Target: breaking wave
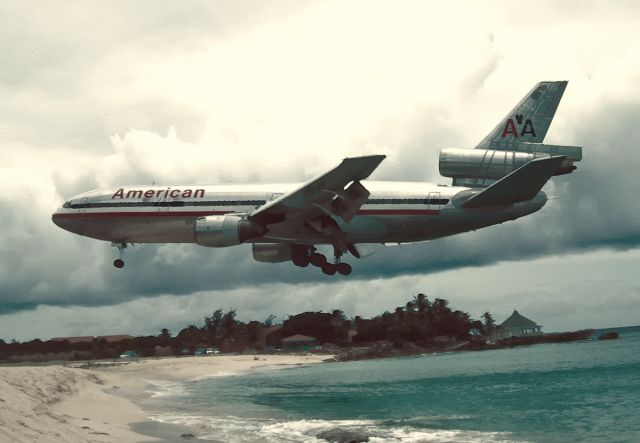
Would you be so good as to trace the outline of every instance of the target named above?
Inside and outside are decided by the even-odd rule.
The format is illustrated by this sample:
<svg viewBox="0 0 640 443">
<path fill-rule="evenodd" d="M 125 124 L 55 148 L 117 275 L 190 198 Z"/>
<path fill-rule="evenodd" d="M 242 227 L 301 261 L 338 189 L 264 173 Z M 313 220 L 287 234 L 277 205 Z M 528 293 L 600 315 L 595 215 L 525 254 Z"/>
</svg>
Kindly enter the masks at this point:
<svg viewBox="0 0 640 443">
<path fill-rule="evenodd" d="M 438 443 L 451 442 L 462 443 L 515 442 L 524 440 L 515 440 L 510 433 L 472 431 L 468 430 L 419 428 L 407 424 L 414 420 L 420 424 L 432 421 L 441 421 L 447 417 L 418 417 L 404 421 L 405 425 L 392 421 L 364 420 L 319 420 L 313 419 L 291 420 L 265 419 L 249 419 L 233 416 L 213 417 L 185 414 L 162 413 L 151 417 L 154 421 L 188 426 L 198 438 L 233 443 L 247 442 L 290 443 L 315 443 L 328 441 L 321 438 L 322 434 L 328 432 L 367 436 L 370 443 L 419 443 L 423 442 Z M 459 419 L 463 417 L 457 416 L 450 419 Z"/>
</svg>

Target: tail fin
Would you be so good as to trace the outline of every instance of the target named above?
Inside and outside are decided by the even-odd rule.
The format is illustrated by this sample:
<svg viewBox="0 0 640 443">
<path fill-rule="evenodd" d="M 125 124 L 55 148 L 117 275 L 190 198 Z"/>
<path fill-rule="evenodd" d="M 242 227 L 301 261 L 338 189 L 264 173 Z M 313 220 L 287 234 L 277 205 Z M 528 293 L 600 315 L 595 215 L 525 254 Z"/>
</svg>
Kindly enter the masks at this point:
<svg viewBox="0 0 640 443">
<path fill-rule="evenodd" d="M 562 163 L 566 158 L 566 156 L 554 156 L 556 157 L 542 158 L 533 160 L 496 182 L 479 193 L 474 195 L 462 205 L 466 208 L 474 208 L 506 204 L 510 204 L 521 201 L 532 200 L 552 175 L 553 176 Z"/>
<path fill-rule="evenodd" d="M 539 82 L 487 136 L 478 144 L 475 148 L 500 150 L 511 149 L 510 146 L 520 142 L 535 143 L 542 143 L 567 85 L 567 81 L 555 81 L 553 82 Z"/>
</svg>

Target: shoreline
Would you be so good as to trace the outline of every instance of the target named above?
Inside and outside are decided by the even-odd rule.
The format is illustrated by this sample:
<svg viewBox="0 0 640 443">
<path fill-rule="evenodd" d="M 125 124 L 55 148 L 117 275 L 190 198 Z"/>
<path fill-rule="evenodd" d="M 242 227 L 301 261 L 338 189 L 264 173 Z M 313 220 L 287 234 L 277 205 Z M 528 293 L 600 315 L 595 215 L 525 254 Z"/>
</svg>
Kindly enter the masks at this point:
<svg viewBox="0 0 640 443">
<path fill-rule="evenodd" d="M 597 329 L 586 329 L 577 331 L 556 333 L 549 333 L 532 336 L 511 337 L 497 340 L 493 342 L 465 341 L 455 341 L 439 343 L 416 343 L 403 341 L 402 346 L 395 346 L 392 342 L 385 340 L 335 350 L 334 360 L 342 362 L 374 359 L 395 358 L 453 352 L 473 352 L 506 349 L 521 346 L 529 346 L 541 344 L 560 343 L 567 343 L 592 339 Z"/>
<path fill-rule="evenodd" d="M 187 440 L 212 441 L 196 437 L 188 426 L 155 420 L 151 409 L 145 410 L 145 401 L 167 394 L 181 384 L 213 377 L 223 377 L 261 370 L 272 370 L 314 363 L 404 357 L 436 353 L 480 351 L 549 342 L 579 341 L 588 331 L 591 335 L 593 329 L 571 333 L 549 334 L 519 343 L 514 341 L 488 345 L 465 342 L 441 344 L 437 347 L 414 346 L 397 348 L 386 342 L 339 350 L 333 348 L 333 354 L 284 355 L 276 354 L 192 356 L 148 358 L 125 360 L 110 360 L 27 365 L 23 364 L 0 366 L 0 441 L 25 442 L 66 441 L 70 443 L 91 442 L 101 443 L 116 442 L 166 442 Z"/>
<path fill-rule="evenodd" d="M 103 364 L 30 366 L 26 365 L 0 366 L 0 440 L 16 442 L 42 442 L 63 441 L 71 443 L 90 442 L 151 442 L 181 440 L 180 434 L 192 434 L 186 427 L 153 421 L 140 405 L 149 395 L 147 389 L 151 381 L 163 381 L 185 383 L 204 378 L 226 376 L 257 370 L 268 370 L 324 362 L 331 355 L 260 355 L 257 360 L 251 355 L 172 357 Z"/>
</svg>

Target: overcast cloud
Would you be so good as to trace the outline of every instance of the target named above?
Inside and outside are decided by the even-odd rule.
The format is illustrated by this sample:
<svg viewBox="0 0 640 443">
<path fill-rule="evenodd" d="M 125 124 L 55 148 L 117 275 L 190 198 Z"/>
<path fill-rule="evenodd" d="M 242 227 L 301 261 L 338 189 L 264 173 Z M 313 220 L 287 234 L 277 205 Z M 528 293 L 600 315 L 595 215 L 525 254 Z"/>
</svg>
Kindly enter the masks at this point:
<svg viewBox="0 0 640 443">
<path fill-rule="evenodd" d="M 640 250 L 640 202 L 633 196 L 640 187 L 640 90 L 640 47 L 636 44 L 640 9 L 634 2 L 599 3 L 511 2 L 217 2 L 89 3 L 3 3 L 0 8 L 0 309 L 0 338 L 94 333 L 153 332 L 164 324 L 177 328 L 218 307 L 238 307 L 241 318 L 262 318 L 313 309 L 341 308 L 350 314 L 376 314 L 412 297 L 417 290 L 438 295 L 478 317 L 484 309 L 507 315 L 515 303 L 545 326 L 562 330 L 563 320 L 572 328 L 637 323 Z M 127 268 L 119 271 L 110 266 L 116 252 L 105 243 L 72 235 L 51 224 L 50 215 L 67 197 L 91 189 L 130 184 L 228 183 L 301 181 L 336 165 L 344 156 L 383 153 L 388 155 L 372 179 L 449 182 L 437 173 L 438 150 L 447 147 L 473 147 L 531 86 L 539 80 L 570 80 L 546 142 L 584 146 L 584 158 L 575 174 L 554 178 L 544 190 L 558 198 L 534 215 L 518 221 L 420 245 L 386 248 L 357 263 L 349 279 L 327 277 L 315 270 L 253 262 L 249 247 L 214 250 L 191 245 L 140 245 L 127 251 Z M 556 301 L 554 310 L 537 309 L 533 299 Z M 611 294 L 603 289 L 608 275 L 616 275 Z M 595 317 L 585 307 L 598 309 Z"/>
</svg>

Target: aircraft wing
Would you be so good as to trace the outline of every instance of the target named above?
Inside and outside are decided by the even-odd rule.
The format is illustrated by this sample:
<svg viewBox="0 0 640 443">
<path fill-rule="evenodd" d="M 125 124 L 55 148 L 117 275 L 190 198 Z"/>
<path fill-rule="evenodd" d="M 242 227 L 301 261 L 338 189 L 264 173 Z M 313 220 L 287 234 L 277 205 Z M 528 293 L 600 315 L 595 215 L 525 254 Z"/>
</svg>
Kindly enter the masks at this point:
<svg viewBox="0 0 640 443">
<path fill-rule="evenodd" d="M 344 159 L 341 164 L 328 172 L 306 183 L 299 188 L 280 197 L 259 208 L 247 217 L 252 221 L 266 225 L 288 221 L 292 222 L 297 221 L 313 222 L 313 219 L 323 215 L 332 216 L 338 216 L 348 222 L 352 219 L 356 212 L 366 201 L 370 194 L 360 182 L 368 177 L 377 167 L 386 156 L 382 155 L 367 156 L 348 158 Z"/>
<path fill-rule="evenodd" d="M 521 201 L 531 200 L 540 190 L 549 179 L 557 170 L 566 158 L 566 156 L 557 156 L 553 157 L 535 159 L 519 168 L 472 197 L 462 205 L 466 208 L 474 208 L 506 204 L 510 204 Z"/>
</svg>

